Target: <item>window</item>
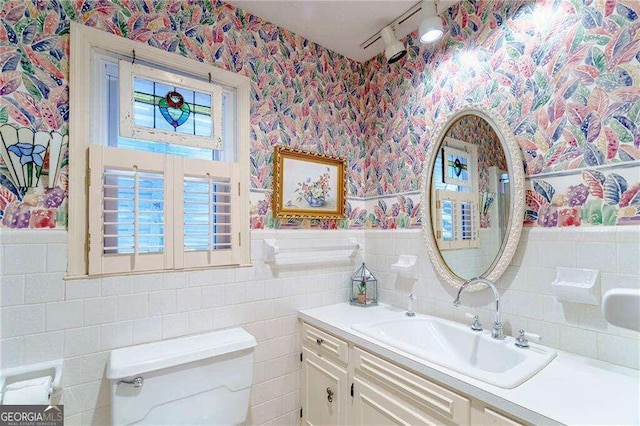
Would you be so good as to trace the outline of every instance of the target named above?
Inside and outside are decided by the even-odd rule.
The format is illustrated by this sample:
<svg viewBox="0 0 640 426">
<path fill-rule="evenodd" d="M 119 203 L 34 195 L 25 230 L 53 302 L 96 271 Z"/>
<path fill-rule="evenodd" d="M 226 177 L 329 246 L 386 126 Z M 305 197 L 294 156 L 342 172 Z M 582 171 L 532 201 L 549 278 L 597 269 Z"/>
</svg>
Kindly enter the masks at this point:
<svg viewBox="0 0 640 426">
<path fill-rule="evenodd" d="M 70 135 L 72 139 L 70 166 L 69 275 L 97 275 L 249 264 L 248 190 L 249 176 L 248 153 L 249 82 L 247 78 L 144 45 L 72 23 L 72 42 L 70 92 Z"/>
<path fill-rule="evenodd" d="M 434 166 L 434 188 L 436 204 L 436 213 L 433 219 L 438 247 L 443 250 L 480 247 L 480 232 L 478 201 L 478 184 L 477 147 L 472 144 L 451 138 L 445 138 L 444 144 Z"/>
</svg>

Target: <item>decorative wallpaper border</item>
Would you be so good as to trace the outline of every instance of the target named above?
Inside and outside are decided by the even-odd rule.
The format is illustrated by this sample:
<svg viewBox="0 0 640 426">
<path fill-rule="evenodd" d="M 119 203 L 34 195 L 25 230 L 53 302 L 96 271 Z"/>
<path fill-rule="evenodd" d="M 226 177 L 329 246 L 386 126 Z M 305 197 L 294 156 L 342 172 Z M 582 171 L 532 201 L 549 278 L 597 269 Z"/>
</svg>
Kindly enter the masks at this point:
<svg viewBox="0 0 640 426">
<path fill-rule="evenodd" d="M 544 177 L 539 179 L 534 176 L 528 180 L 528 188 L 525 192 L 526 205 L 525 218 L 525 225 L 548 227 L 599 225 L 615 226 L 640 224 L 640 185 L 637 181 L 640 173 L 637 167 L 618 167 L 604 171 L 586 169 L 569 175 Z"/>
<path fill-rule="evenodd" d="M 384 229 L 412 229 L 421 227 L 420 204 L 420 196 L 419 192 L 381 197 L 374 200 L 347 199 L 346 214 L 346 219 L 329 219 L 325 220 L 307 219 L 278 219 L 273 217 L 271 205 L 271 191 L 251 191 L 251 229 L 258 229 L 369 229 L 373 228 Z"/>
<path fill-rule="evenodd" d="M 535 227 L 623 226 L 628 225 L 640 225 L 640 183 L 629 184 L 638 178 L 638 168 L 621 166 L 602 171 L 587 169 L 559 176 L 529 177 L 525 179 L 525 209 L 524 226 Z M 386 230 L 399 229 L 420 229 L 422 221 L 420 210 L 421 196 L 419 191 L 413 191 L 408 193 L 374 197 L 366 200 L 347 199 L 347 218 L 342 220 L 281 220 L 273 218 L 271 212 L 271 193 L 267 191 L 251 191 L 251 219 L 252 229 L 382 229 Z"/>
</svg>

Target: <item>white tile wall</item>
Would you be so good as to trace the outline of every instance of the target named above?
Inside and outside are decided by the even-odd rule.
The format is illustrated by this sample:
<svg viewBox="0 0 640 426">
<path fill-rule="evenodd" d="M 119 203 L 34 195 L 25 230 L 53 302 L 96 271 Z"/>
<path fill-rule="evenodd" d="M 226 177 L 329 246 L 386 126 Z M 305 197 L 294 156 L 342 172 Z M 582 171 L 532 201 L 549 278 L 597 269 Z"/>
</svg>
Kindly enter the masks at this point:
<svg viewBox="0 0 640 426">
<path fill-rule="evenodd" d="M 81 327 L 83 324 L 83 300 L 73 300 L 71 301 L 66 301 L 50 303 L 46 303 L 46 331 L 56 330 L 60 330 Z"/>
<path fill-rule="evenodd" d="M 27 304 L 60 301 L 64 301 L 64 288 L 63 273 L 57 272 L 56 273 L 38 274 L 32 274 L 26 282 L 25 291 L 25 301 Z"/>
<path fill-rule="evenodd" d="M 640 368 L 640 333 L 611 326 L 604 320 L 600 306 L 576 304 L 557 301 L 550 288 L 558 266 L 580 267 L 600 270 L 600 285 L 602 294 L 613 287 L 640 288 L 640 226 L 621 227 L 585 227 L 570 229 L 525 228 L 515 256 L 510 266 L 497 284 L 500 288 L 502 309 L 506 330 L 510 334 L 521 328 L 542 335 L 544 344 L 567 351 L 636 369 Z M 490 292 L 466 293 L 462 296 L 463 307 L 456 309 L 451 304 L 456 292 L 438 280 L 428 260 L 421 231 L 398 230 L 394 231 L 366 230 L 365 235 L 367 264 L 379 278 L 381 285 L 380 298 L 382 302 L 405 308 L 408 294 L 413 291 L 418 297 L 417 311 L 467 323 L 463 313 L 468 311 L 479 315 L 486 325 L 492 322 L 494 305 Z M 417 254 L 419 258 L 419 280 L 407 282 L 390 272 L 389 266 L 396 261 L 399 254 Z M 403 247 L 410 247 L 416 251 L 403 252 Z"/>
<path fill-rule="evenodd" d="M 25 300 L 25 279 L 24 275 L 15 275 L 13 276 L 5 276 L 0 279 L 0 306 L 22 305 Z"/>
<path fill-rule="evenodd" d="M 162 317 L 160 316 L 153 317 L 136 320 L 133 323 L 133 344 L 145 343 L 162 339 Z"/>
<path fill-rule="evenodd" d="M 66 264 L 67 232 L 58 230 L 18 231 L 0 230 L 0 369 L 56 359 L 64 359 L 63 400 L 66 415 L 65 424 L 109 424 L 109 385 L 104 376 L 109 350 L 116 348 L 241 325 L 256 337 L 254 386 L 249 417 L 249 424 L 298 424 L 299 396 L 299 354 L 296 310 L 347 301 L 349 277 L 362 261 L 361 257 L 345 262 L 276 266 L 262 262 L 262 240 L 269 237 L 281 240 L 312 241 L 319 239 L 352 237 L 364 244 L 363 231 L 252 231 L 252 267 L 63 281 Z"/>
<path fill-rule="evenodd" d="M 117 310 L 118 304 L 118 298 L 114 295 L 109 297 L 104 297 L 88 299 L 84 300 L 84 325 L 91 325 L 108 323 L 117 321 L 118 312 Z"/>
<path fill-rule="evenodd" d="M 254 378 L 249 423 L 297 424 L 300 401 L 298 345 L 296 310 L 344 301 L 348 294 L 348 279 L 361 260 L 323 264 L 273 266 L 262 262 L 262 239 L 299 240 L 350 236 L 356 238 L 366 250 L 365 260 L 380 280 L 380 300 L 404 308 L 408 292 L 418 294 L 417 311 L 465 322 L 464 313 L 470 311 L 479 314 L 484 323 L 491 323 L 493 305 L 488 292 L 464 294 L 463 301 L 467 309 L 454 309 L 452 302 L 455 292 L 438 281 L 427 259 L 421 232 L 416 230 L 318 231 L 253 231 L 252 236 L 253 267 L 63 281 L 63 272 L 66 267 L 66 231 L 34 231 L 12 232 L 3 230 L 1 234 L 0 317 L 0 369 L 64 357 L 64 401 L 68 424 L 104 424 L 109 422 L 109 389 L 104 374 L 109 349 L 241 325 L 256 337 L 259 343 L 255 351 Z M 638 369 L 640 334 L 608 325 L 597 307 L 557 302 L 550 288 L 557 266 L 575 266 L 601 269 L 601 293 L 612 287 L 640 287 L 640 227 L 594 228 L 583 227 L 579 229 L 526 229 L 513 262 L 499 283 L 507 332 L 523 328 L 543 336 L 545 344 L 579 354 Z M 398 278 L 388 270 L 401 254 L 418 254 L 419 280 Z"/>
<path fill-rule="evenodd" d="M 39 304 L 37 305 L 22 305 L 7 307 L 2 309 L 1 322 L 1 338 L 12 337 L 36 333 L 45 332 L 45 304 Z"/>
<path fill-rule="evenodd" d="M 47 246 L 44 244 L 7 244 L 6 242 L 0 247 L 1 269 L 3 275 L 23 274 L 27 270 L 30 274 L 46 272 L 47 262 Z"/>
</svg>

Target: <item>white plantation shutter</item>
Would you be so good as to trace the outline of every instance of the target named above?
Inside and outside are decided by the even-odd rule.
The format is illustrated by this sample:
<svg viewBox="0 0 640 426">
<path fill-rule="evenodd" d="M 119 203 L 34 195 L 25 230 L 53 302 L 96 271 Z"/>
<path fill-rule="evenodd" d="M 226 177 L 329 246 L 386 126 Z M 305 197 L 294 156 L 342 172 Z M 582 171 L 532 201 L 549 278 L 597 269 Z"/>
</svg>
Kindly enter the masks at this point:
<svg viewBox="0 0 640 426">
<path fill-rule="evenodd" d="M 129 151 L 97 145 L 92 145 L 89 150 L 90 177 L 89 198 L 89 237 L 90 241 L 89 256 L 89 273 L 93 275 L 165 269 L 172 267 L 172 232 L 167 211 L 172 201 L 172 158 L 161 155 Z"/>
<path fill-rule="evenodd" d="M 480 233 L 478 204 L 473 194 L 469 192 L 461 192 L 440 190 L 436 190 L 436 236 L 438 245 L 441 250 L 467 248 L 474 248 L 480 246 Z"/>
<path fill-rule="evenodd" d="M 89 275 L 96 275 L 241 264 L 240 246 L 241 242 L 239 176 L 239 166 L 234 163 L 217 162 L 141 152 L 92 144 L 89 150 L 90 175 L 89 198 Z"/>
<path fill-rule="evenodd" d="M 240 247 L 239 208 L 240 199 L 239 190 L 239 166 L 234 163 L 215 162 L 193 159 L 182 159 L 176 166 L 176 186 L 175 198 L 182 201 L 174 205 L 174 219 L 179 223 L 181 231 L 175 234 L 175 247 L 182 247 L 181 252 L 176 254 L 176 268 L 190 268 L 195 267 L 237 264 L 241 261 L 238 256 Z"/>
<path fill-rule="evenodd" d="M 467 199 L 460 200 L 458 204 L 459 216 L 458 218 L 459 224 L 458 228 L 459 232 L 458 236 L 460 240 L 467 243 L 467 247 L 479 247 L 480 243 L 479 236 L 479 218 L 478 205 L 476 201 L 465 197 Z"/>
</svg>

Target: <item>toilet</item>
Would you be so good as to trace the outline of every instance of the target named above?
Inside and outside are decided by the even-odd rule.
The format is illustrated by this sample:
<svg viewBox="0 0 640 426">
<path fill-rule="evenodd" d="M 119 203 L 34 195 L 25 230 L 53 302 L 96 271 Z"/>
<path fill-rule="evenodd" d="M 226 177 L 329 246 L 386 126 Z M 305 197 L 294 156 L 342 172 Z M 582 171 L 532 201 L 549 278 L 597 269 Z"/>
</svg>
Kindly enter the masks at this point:
<svg viewBox="0 0 640 426">
<path fill-rule="evenodd" d="M 230 425 L 242 424 L 246 421 L 253 377 L 253 352 L 257 342 L 253 336 L 240 327 L 216 332 L 118 349 L 111 352 L 107 370 L 107 377 L 110 381 L 111 397 L 111 417 L 113 425 L 181 425 L 185 424 Z"/>
</svg>

